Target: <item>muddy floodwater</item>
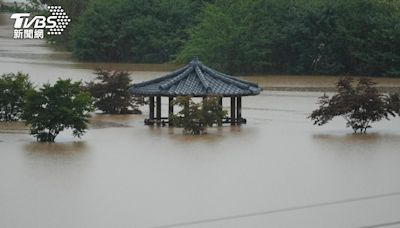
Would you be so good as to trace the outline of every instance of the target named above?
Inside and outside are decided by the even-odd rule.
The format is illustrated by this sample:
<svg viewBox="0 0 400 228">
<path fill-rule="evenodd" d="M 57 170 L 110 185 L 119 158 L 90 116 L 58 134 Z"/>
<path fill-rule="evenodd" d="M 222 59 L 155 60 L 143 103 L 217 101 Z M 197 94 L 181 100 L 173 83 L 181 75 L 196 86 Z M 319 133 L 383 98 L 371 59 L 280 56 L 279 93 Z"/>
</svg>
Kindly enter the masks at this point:
<svg viewBox="0 0 400 228">
<path fill-rule="evenodd" d="M 0 227 L 10 228 L 29 227 L 47 228 L 96 227 L 204 227 L 209 228 L 230 227 L 291 227 L 295 228 L 378 227 L 400 227 L 400 118 L 375 124 L 368 135 L 353 135 L 351 130 L 345 128 L 345 122 L 339 118 L 324 127 L 316 127 L 306 118 L 315 107 L 316 98 L 324 91 L 329 91 L 337 77 L 294 76 L 253 76 L 246 79 L 259 82 L 265 89 L 259 96 L 243 98 L 243 115 L 249 123 L 240 127 L 227 126 L 209 129 L 206 136 L 185 136 L 180 129 L 143 126 L 143 120 L 147 114 L 147 107 L 143 107 L 143 115 L 112 116 L 95 114 L 91 121 L 91 127 L 82 139 L 74 139 L 69 132 L 62 133 L 53 144 L 39 144 L 28 134 L 24 124 L 0 124 Z M 107 67 L 130 70 L 134 81 L 140 81 L 158 77 L 176 68 L 172 65 L 96 64 L 73 62 L 69 53 L 55 50 L 43 41 L 33 40 L 12 40 L 12 28 L 7 15 L 1 14 L 0 19 L 0 73 L 22 71 L 30 74 L 32 80 L 38 85 L 44 82 L 53 82 L 59 78 L 69 78 L 86 81 L 93 78 L 93 69 L 100 67 Z M 378 78 L 381 87 L 397 90 L 400 85 L 400 79 Z M 163 110 L 167 109 L 167 100 L 163 100 Z"/>
</svg>

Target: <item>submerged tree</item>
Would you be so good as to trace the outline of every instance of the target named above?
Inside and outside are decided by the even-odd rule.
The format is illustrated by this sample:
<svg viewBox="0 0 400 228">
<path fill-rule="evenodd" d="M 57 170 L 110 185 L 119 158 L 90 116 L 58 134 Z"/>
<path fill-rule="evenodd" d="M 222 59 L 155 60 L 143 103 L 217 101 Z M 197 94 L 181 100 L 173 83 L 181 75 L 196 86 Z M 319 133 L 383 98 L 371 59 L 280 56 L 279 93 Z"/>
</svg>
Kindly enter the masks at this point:
<svg viewBox="0 0 400 228">
<path fill-rule="evenodd" d="M 222 125 L 222 120 L 227 114 L 218 103 L 218 97 L 208 97 L 204 99 L 202 103 L 196 103 L 189 97 L 178 97 L 174 103 L 182 107 L 182 110 L 175 115 L 170 118 L 171 123 L 175 126 L 184 128 L 184 133 L 189 134 L 197 135 L 205 133 L 208 126 L 212 127 L 214 123 L 215 124 Z"/>
<path fill-rule="evenodd" d="M 24 109 L 23 118 L 30 127 L 30 133 L 37 138 L 38 141 L 43 142 L 53 142 L 58 134 L 65 129 L 73 129 L 73 137 L 81 137 L 87 128 L 88 119 L 90 116 L 89 112 L 92 111 L 92 101 L 89 94 L 80 90 L 80 82 L 71 82 L 71 80 L 63 80 L 59 79 L 53 86 L 49 84 L 45 84 L 39 91 L 33 90 L 28 93 Z"/>
<path fill-rule="evenodd" d="M 206 127 L 205 119 L 201 111 L 201 105 L 192 101 L 191 97 L 178 97 L 174 103 L 183 108 L 178 113 L 170 118 L 170 121 L 174 127 L 175 126 L 184 128 L 184 133 L 189 134 L 197 135 L 205 133 Z"/>
<path fill-rule="evenodd" d="M 369 124 L 385 119 L 389 120 L 390 116 L 395 117 L 396 115 L 400 115 L 400 103 L 399 94 L 392 94 L 388 96 L 381 93 L 373 86 L 377 84 L 376 83 L 366 78 L 359 79 L 356 86 L 353 85 L 353 78 L 342 78 L 337 83 L 337 94 L 333 95 L 331 98 L 325 94 L 319 98 L 318 102 L 319 106 L 318 110 L 313 111 L 309 118 L 314 121 L 314 125 L 318 125 L 320 126 L 326 124 L 336 116 L 342 116 L 347 122 L 347 127 L 351 127 L 355 133 L 366 133 L 367 129 L 372 127 Z"/>
<path fill-rule="evenodd" d="M 144 98 L 135 96 L 132 95 L 129 90 L 129 85 L 131 84 L 131 80 L 128 72 L 122 71 L 96 70 L 95 74 L 97 75 L 96 80 L 88 83 L 84 86 L 84 90 L 89 92 L 94 98 L 94 103 L 95 107 L 101 110 L 105 113 L 112 114 L 141 114 L 141 111 L 137 108 L 141 105 L 145 104 Z"/>
<path fill-rule="evenodd" d="M 221 98 L 217 96 L 210 96 L 203 99 L 202 104 L 202 113 L 204 117 L 207 126 L 212 127 L 215 123 L 219 126 L 223 125 L 222 124 L 222 120 L 227 116 L 227 111 L 222 109 L 224 108 L 218 102 Z"/>
<path fill-rule="evenodd" d="M 32 84 L 29 80 L 29 76 L 20 72 L 16 74 L 12 73 L 7 74 L 3 74 L 0 78 L 0 121 L 15 121 L 19 120 L 22 114 L 22 110 L 24 103 L 24 98 L 28 91 L 32 90 Z"/>
</svg>

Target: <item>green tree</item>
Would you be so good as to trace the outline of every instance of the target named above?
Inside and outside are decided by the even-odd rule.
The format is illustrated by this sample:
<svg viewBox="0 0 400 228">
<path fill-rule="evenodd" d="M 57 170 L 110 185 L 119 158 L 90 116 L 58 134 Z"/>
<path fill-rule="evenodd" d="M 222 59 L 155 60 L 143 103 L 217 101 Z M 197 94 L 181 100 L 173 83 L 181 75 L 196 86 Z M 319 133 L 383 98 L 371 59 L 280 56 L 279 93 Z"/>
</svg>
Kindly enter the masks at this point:
<svg viewBox="0 0 400 228">
<path fill-rule="evenodd" d="M 400 34 L 400 1 L 372 0 L 359 0 L 349 1 L 341 0 L 336 3 L 336 7 L 340 13 L 338 18 L 339 32 L 346 42 L 343 48 L 347 54 L 347 64 L 350 73 L 357 75 L 369 75 L 373 76 L 388 75 L 396 76 L 400 75 L 400 46 L 396 39 Z"/>
<path fill-rule="evenodd" d="M 192 101 L 190 97 L 178 97 L 174 103 L 181 107 L 183 109 L 169 119 L 173 126 L 175 126 L 184 128 L 184 134 L 191 134 L 195 135 L 204 134 L 207 126 L 206 125 L 204 117 L 201 111 L 201 105 Z"/>
<path fill-rule="evenodd" d="M 337 20 L 339 16 L 337 11 L 329 1 L 318 0 L 305 2 L 301 1 L 291 1 L 275 2 L 269 10 L 274 12 L 271 16 L 277 28 L 272 35 L 272 41 L 273 71 L 282 73 L 299 74 L 339 74 L 345 72 L 345 64 L 344 66 L 345 56 L 343 46 L 343 37 L 338 32 L 338 25 Z"/>
<path fill-rule="evenodd" d="M 219 125 L 217 126 L 222 126 L 222 122 L 223 120 L 227 115 L 227 111 L 222 109 L 224 108 L 219 104 L 219 99 L 221 99 L 221 97 L 215 96 L 210 96 L 205 98 L 204 98 L 202 102 L 202 114 L 204 117 L 205 122 L 206 126 L 212 127 L 215 124 Z"/>
<path fill-rule="evenodd" d="M 374 87 L 375 83 L 369 79 L 365 78 L 359 79 L 357 85 L 353 86 L 353 78 L 343 78 L 338 81 L 337 86 L 337 94 L 333 95 L 331 98 L 325 94 L 318 100 L 319 108 L 312 112 L 309 118 L 314 121 L 314 125 L 318 125 L 320 126 L 326 124 L 336 116 L 342 116 L 347 122 L 347 127 L 352 127 L 354 133 L 365 133 L 370 126 L 371 123 L 385 119 L 389 120 L 390 116 L 395 117 L 396 115 L 400 115 L 400 100 L 399 94 L 393 94 L 389 96 L 379 93 L 377 89 Z"/>
<path fill-rule="evenodd" d="M 194 55 L 199 55 L 203 61 L 220 69 L 233 73 L 279 73 L 302 74 L 344 74 L 380 76 L 385 75 L 400 76 L 400 46 L 396 39 L 400 34 L 400 2 L 387 0 L 355 0 L 351 1 L 341 0 L 336 1 L 324 0 L 256 0 L 252 1 L 234 0 L 219 0 L 205 8 L 202 19 L 198 25 L 191 29 L 190 38 L 185 44 L 176 61 L 181 63 L 186 62 Z"/>
<path fill-rule="evenodd" d="M 196 15 L 201 11 L 202 4 L 196 1 L 180 0 L 98 0 L 91 2 L 83 14 L 79 23 L 74 30 L 74 39 L 73 52 L 74 56 L 80 60 L 103 61 L 141 62 L 150 63 L 159 63 L 169 61 L 173 59 L 180 48 L 187 39 L 188 35 L 186 29 L 198 20 Z"/>
<path fill-rule="evenodd" d="M 28 92 L 28 91 L 32 90 L 32 84 L 29 80 L 29 76 L 20 72 L 16 74 L 12 73 L 7 74 L 3 74 L 0 78 L 0 121 L 14 121 L 19 120 L 22 114 L 22 110 L 24 103 L 24 98 Z"/>
<path fill-rule="evenodd" d="M 204 99 L 202 103 L 196 103 L 189 97 L 178 97 L 174 103 L 182 107 L 181 111 L 171 117 L 170 120 L 173 126 L 181 127 L 184 128 L 184 133 L 189 134 L 197 135 L 205 133 L 208 126 L 212 126 L 216 123 L 221 126 L 222 120 L 227 114 L 218 103 L 218 97 L 208 97 Z"/>
<path fill-rule="evenodd" d="M 22 117 L 30 127 L 30 133 L 41 142 L 54 142 L 55 139 L 60 132 L 66 129 L 72 129 L 74 137 L 81 137 L 87 128 L 88 119 L 92 110 L 92 101 L 89 94 L 80 90 L 80 82 L 72 82 L 70 79 L 64 80 L 59 79 L 54 85 L 46 84 L 37 91 L 35 90 L 29 92 L 26 99 L 26 103 L 24 107 L 24 112 Z"/>
<path fill-rule="evenodd" d="M 131 94 L 129 90 L 129 85 L 131 84 L 130 73 L 123 71 L 97 70 L 95 73 L 97 76 L 95 81 L 90 82 L 85 85 L 84 90 L 89 92 L 94 99 L 94 103 L 95 107 L 101 110 L 105 113 L 114 114 L 142 114 L 138 107 L 145 104 L 145 101 L 143 97 L 138 97 Z"/>
<path fill-rule="evenodd" d="M 253 1 L 228 1 L 222 0 L 215 3 L 207 5 L 202 16 L 203 20 L 195 27 L 191 31 L 189 40 L 179 54 L 176 61 L 180 63 L 186 62 L 195 55 L 199 56 L 203 62 L 212 65 L 217 68 L 236 73 L 263 72 L 268 71 L 271 61 L 271 51 L 270 47 L 271 41 L 270 33 L 274 26 L 271 21 L 265 10 L 264 2 L 259 0 Z"/>
</svg>

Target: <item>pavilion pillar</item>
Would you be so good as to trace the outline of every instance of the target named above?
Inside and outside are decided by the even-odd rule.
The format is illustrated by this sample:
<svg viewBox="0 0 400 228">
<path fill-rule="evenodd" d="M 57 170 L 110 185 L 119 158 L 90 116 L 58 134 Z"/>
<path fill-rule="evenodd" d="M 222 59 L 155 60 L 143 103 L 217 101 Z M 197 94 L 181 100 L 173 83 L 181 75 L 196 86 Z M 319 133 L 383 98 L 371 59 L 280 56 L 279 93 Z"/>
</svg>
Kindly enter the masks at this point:
<svg viewBox="0 0 400 228">
<path fill-rule="evenodd" d="M 218 103 L 222 111 L 223 109 L 223 97 L 222 96 L 218 98 Z M 224 119 L 220 119 L 219 121 L 218 119 L 218 126 L 222 126 L 223 120 Z"/>
<path fill-rule="evenodd" d="M 173 97 L 169 97 L 169 101 L 168 106 L 169 106 L 168 113 L 168 120 L 169 126 L 172 126 L 171 121 L 171 119 L 174 113 L 174 106 L 173 102 L 174 98 Z"/>
<path fill-rule="evenodd" d="M 161 96 L 157 96 L 156 99 L 156 115 L 157 125 L 161 125 Z"/>
<path fill-rule="evenodd" d="M 152 120 L 154 119 L 154 96 L 150 96 L 149 99 L 150 100 L 149 103 L 149 119 Z"/>
<path fill-rule="evenodd" d="M 238 97 L 237 98 L 237 117 L 236 115 L 238 122 L 238 124 L 241 125 L 242 121 L 242 97 L 240 96 Z"/>
<path fill-rule="evenodd" d="M 232 96 L 231 99 L 231 125 L 235 125 L 236 121 L 236 101 L 235 97 Z"/>
</svg>

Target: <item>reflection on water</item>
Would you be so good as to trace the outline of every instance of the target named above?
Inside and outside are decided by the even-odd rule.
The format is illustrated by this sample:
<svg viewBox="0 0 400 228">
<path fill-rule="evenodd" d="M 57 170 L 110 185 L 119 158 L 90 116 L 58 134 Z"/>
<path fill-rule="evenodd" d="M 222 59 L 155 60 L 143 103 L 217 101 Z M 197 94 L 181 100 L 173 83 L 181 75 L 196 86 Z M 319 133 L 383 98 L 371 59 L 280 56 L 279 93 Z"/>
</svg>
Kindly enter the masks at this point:
<svg viewBox="0 0 400 228">
<path fill-rule="evenodd" d="M 132 122 L 142 117 L 139 115 L 118 115 L 98 114 L 94 114 L 90 119 L 89 128 L 94 129 L 109 128 L 128 127 L 132 126 Z"/>
<path fill-rule="evenodd" d="M 371 153 L 375 154 L 387 150 L 392 150 L 396 151 L 400 144 L 400 135 L 393 133 L 382 133 L 372 132 L 374 133 L 362 134 L 350 134 L 352 133 L 338 135 L 334 134 L 317 134 L 313 135 L 314 143 L 319 146 L 319 151 L 330 150 L 335 150 L 339 153 L 344 153 L 351 152 L 356 154 L 363 153 Z"/>
<path fill-rule="evenodd" d="M 195 142 L 204 143 L 217 143 L 219 142 L 224 143 L 225 140 L 229 139 L 233 139 L 237 138 L 241 140 L 252 137 L 255 133 L 257 129 L 251 128 L 244 128 L 240 126 L 236 126 L 224 125 L 223 127 L 219 127 L 215 126 L 206 129 L 206 133 L 202 135 L 196 135 L 184 134 L 183 128 L 170 127 L 146 126 L 143 129 L 143 134 L 147 135 L 150 138 L 167 138 L 173 140 L 176 144 L 183 143 L 188 143 L 188 145 L 192 145 L 189 143 L 197 143 Z M 141 121 L 133 124 L 136 125 L 142 125 Z"/>
<path fill-rule="evenodd" d="M 24 123 L 20 122 L 0 122 L 0 133 L 26 133 L 28 132 L 28 128 Z"/>
<path fill-rule="evenodd" d="M 171 139 L 176 141 L 176 143 L 196 143 L 194 142 L 203 143 L 209 143 L 221 141 L 224 136 L 222 127 L 217 129 L 217 127 L 214 129 L 208 129 L 207 133 L 203 135 L 198 136 L 194 135 L 186 135 L 182 134 L 183 129 L 181 128 L 168 128 L 168 135 L 169 133 Z M 154 129 L 152 130 L 158 133 L 156 134 L 164 134 L 164 132 L 157 130 L 159 129 Z"/>
<path fill-rule="evenodd" d="M 350 144 L 364 144 L 362 143 L 368 144 L 385 143 L 396 142 L 400 142 L 400 132 L 393 133 L 377 132 L 373 130 L 369 130 L 373 131 L 365 134 L 360 133 L 334 134 L 318 133 L 320 134 L 313 134 L 313 138 L 317 141 L 328 143 L 338 143 L 347 145 Z"/>
<path fill-rule="evenodd" d="M 44 156 L 51 155 L 70 155 L 74 153 L 81 153 L 86 151 L 87 150 L 87 146 L 85 142 L 72 142 L 70 143 L 29 143 L 25 145 L 25 150 L 35 155 L 40 155 Z"/>
<path fill-rule="evenodd" d="M 319 134 L 313 135 L 314 138 L 320 140 L 345 143 L 358 142 L 366 142 L 370 141 L 375 142 L 382 140 L 386 140 L 390 138 L 395 139 L 400 139 L 400 136 L 395 135 L 381 134 L 377 133 L 359 134 L 354 134 L 350 133 L 348 134 L 341 135 L 323 134 Z"/>
</svg>

